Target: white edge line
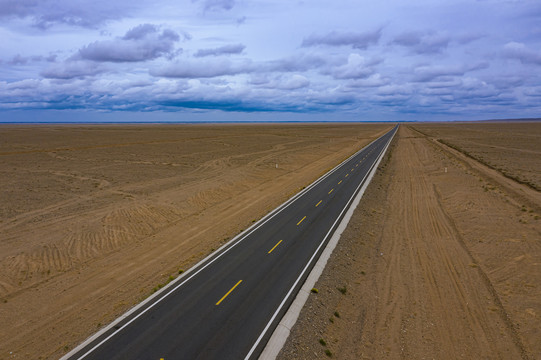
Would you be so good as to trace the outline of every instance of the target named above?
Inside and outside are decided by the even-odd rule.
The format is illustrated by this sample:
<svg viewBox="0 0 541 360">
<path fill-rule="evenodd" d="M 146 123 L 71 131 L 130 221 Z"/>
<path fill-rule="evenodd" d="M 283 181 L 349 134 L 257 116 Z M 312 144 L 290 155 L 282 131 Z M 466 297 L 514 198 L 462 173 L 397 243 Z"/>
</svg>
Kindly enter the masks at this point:
<svg viewBox="0 0 541 360">
<path fill-rule="evenodd" d="M 78 360 L 82 360 L 96 349 L 164 299 L 179 288 L 185 283 L 230 250 L 273 217 L 293 203 L 326 178 L 335 172 L 352 158 L 356 156 L 379 139 L 379 137 L 369 143 L 323 175 L 308 186 L 270 212 L 255 223 L 203 259 L 165 286 L 132 308 L 112 322 L 107 326 L 88 338 L 82 343 L 60 358 L 60 360 L 67 360 L 114 327 L 150 302 L 155 300 L 157 297 L 162 296 L 140 313 L 132 319 L 78 358 Z M 206 265 L 202 266 L 206 261 L 209 261 Z M 214 259 L 210 260 L 214 255 Z M 179 281 L 180 283 L 174 287 Z"/>
<path fill-rule="evenodd" d="M 333 233 L 329 242 L 311 271 L 292 304 L 282 318 L 277 326 L 259 357 L 259 360 L 272 360 L 276 358 L 286 341 L 294 324 L 295 324 L 302 309 L 309 296 L 311 290 L 319 278 L 340 238 L 342 233 L 347 226 L 366 189 L 370 183 L 386 151 L 394 137 L 395 132 L 381 153 L 378 159 L 372 166 L 371 170 L 365 176 L 331 228 L 300 275 L 295 282 L 257 340 L 244 360 L 248 360 L 257 347 L 293 290 L 297 285 L 300 280 L 321 247 L 331 232 L 334 226 L 342 214 L 347 209 L 346 213 L 339 225 Z M 362 187 L 358 193 L 359 187 Z"/>
</svg>

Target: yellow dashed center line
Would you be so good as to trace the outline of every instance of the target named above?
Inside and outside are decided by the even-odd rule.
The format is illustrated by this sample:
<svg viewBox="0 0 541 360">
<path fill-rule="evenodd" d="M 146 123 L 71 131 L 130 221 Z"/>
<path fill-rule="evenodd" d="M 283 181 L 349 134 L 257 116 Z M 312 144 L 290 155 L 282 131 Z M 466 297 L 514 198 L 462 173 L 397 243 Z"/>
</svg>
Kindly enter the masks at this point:
<svg viewBox="0 0 541 360">
<path fill-rule="evenodd" d="M 243 281 L 241 280 L 239 280 L 223 297 L 214 305 L 219 305 L 235 288 Z"/>
<path fill-rule="evenodd" d="M 327 193 L 330 194 L 332 193 L 334 189 L 332 189 Z"/>
<path fill-rule="evenodd" d="M 305 220 L 306 216 L 305 216 L 297 223 L 297 227 L 299 225 Z"/>
<path fill-rule="evenodd" d="M 348 177 L 349 175 L 350 174 L 346 174 L 345 177 Z"/>
<path fill-rule="evenodd" d="M 282 241 L 281 239 L 269 252 L 268 250 L 268 254 L 270 254 Z"/>
<path fill-rule="evenodd" d="M 352 173 L 354 170 L 354 168 L 352 168 L 351 171 Z"/>
<path fill-rule="evenodd" d="M 343 180 L 340 180 L 338 184 L 339 186 L 341 184 Z"/>
<path fill-rule="evenodd" d="M 356 167 L 358 167 L 358 164 L 356 164 Z"/>
<path fill-rule="evenodd" d="M 321 199 L 315 206 L 317 207 L 322 201 Z"/>
</svg>

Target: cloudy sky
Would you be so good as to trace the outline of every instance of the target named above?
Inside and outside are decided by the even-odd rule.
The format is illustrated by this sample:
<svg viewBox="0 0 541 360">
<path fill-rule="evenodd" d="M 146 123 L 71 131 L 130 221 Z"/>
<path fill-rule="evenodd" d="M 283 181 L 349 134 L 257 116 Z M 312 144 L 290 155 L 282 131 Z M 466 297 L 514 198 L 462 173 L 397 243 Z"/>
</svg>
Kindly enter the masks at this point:
<svg viewBox="0 0 541 360">
<path fill-rule="evenodd" d="M 0 122 L 19 121 L 147 121 L 392 120 L 457 120 L 532 117 L 541 117 L 541 2 L 537 0 L 286 0 L 0 0 Z"/>
</svg>

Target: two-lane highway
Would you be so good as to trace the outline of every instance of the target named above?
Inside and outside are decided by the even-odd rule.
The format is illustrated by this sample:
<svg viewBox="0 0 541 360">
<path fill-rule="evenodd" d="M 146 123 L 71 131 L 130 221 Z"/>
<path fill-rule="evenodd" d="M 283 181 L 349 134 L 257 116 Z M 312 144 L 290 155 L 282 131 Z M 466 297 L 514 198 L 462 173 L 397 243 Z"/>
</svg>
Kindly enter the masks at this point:
<svg viewBox="0 0 541 360">
<path fill-rule="evenodd" d="M 230 359 L 257 358 L 278 322 L 288 307 L 367 176 L 397 130 L 397 126 L 323 176 L 303 191 L 276 209 L 253 226 L 173 282 L 165 289 L 140 305 L 67 355 L 65 359 Z"/>
</svg>

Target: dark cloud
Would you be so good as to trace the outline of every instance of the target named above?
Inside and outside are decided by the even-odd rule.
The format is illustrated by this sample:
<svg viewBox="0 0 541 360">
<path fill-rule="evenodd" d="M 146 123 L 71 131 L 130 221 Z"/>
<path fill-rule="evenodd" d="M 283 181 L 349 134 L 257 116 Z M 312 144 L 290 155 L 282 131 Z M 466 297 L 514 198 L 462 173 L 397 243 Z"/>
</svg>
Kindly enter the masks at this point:
<svg viewBox="0 0 541 360">
<path fill-rule="evenodd" d="M 316 95 L 309 99 L 309 100 L 314 103 L 310 105 L 314 107 L 320 111 L 331 111 L 340 108 L 344 110 L 354 108 L 358 106 L 358 99 L 354 96 L 350 94 L 346 93 L 328 92 L 330 93 L 325 92 L 325 93 Z"/>
<path fill-rule="evenodd" d="M 338 32 L 334 31 L 324 35 L 312 35 L 304 39 L 302 43 L 302 47 L 308 47 L 321 45 L 332 46 L 351 46 L 357 49 L 365 49 L 372 45 L 377 44 L 381 36 L 382 29 L 372 32 L 357 33 L 353 32 Z"/>
<path fill-rule="evenodd" d="M 157 104 L 161 109 L 165 108 L 174 110 L 178 108 L 204 110 L 218 110 L 228 112 L 245 112 L 249 113 L 260 112 L 305 112 L 309 111 L 305 103 L 290 103 L 284 102 L 276 103 L 260 100 L 240 100 L 237 98 L 213 99 L 191 99 L 176 99 L 160 101 Z"/>
<path fill-rule="evenodd" d="M 245 23 L 247 19 L 247 17 L 246 16 L 242 16 L 238 18 L 237 19 L 236 21 L 237 25 L 241 25 Z"/>
<path fill-rule="evenodd" d="M 211 49 L 201 49 L 196 52 L 195 57 L 199 57 L 214 56 L 225 55 L 240 54 L 245 50 L 245 46 L 241 44 L 231 44 L 220 47 Z"/>
<path fill-rule="evenodd" d="M 450 36 L 434 33 L 405 32 L 395 37 L 391 43 L 409 48 L 414 52 L 418 54 L 427 54 L 440 53 L 447 48 L 451 40 Z M 465 38 L 462 41 L 473 41 L 473 39 Z"/>
<path fill-rule="evenodd" d="M 9 16 L 24 17 L 32 14 L 39 5 L 40 1 L 38 0 L 0 0 L 0 16 L 5 17 Z"/>
<path fill-rule="evenodd" d="M 156 26 L 151 24 L 142 24 L 138 26 L 136 26 L 136 27 L 129 30 L 128 30 L 122 39 L 125 40 L 140 40 L 144 38 L 148 35 L 158 32 L 158 30 Z"/>
<path fill-rule="evenodd" d="M 503 52 L 505 57 L 518 60 L 522 63 L 529 64 L 541 65 L 541 52 L 532 50 L 526 47 L 524 44 L 516 42 L 510 42 L 505 45 Z"/>
<path fill-rule="evenodd" d="M 490 83 L 494 85 L 497 89 L 513 89 L 524 85 L 527 81 L 527 76 L 518 76 L 506 76 L 492 77 L 489 79 Z"/>
<path fill-rule="evenodd" d="M 17 54 L 9 60 L 5 62 L 9 65 L 25 65 L 36 62 L 44 62 L 42 61 L 51 62 L 55 62 L 56 60 L 56 55 L 51 55 L 46 57 L 42 56 L 23 56 L 19 54 Z"/>
<path fill-rule="evenodd" d="M 41 28 L 47 28 L 57 24 L 62 24 L 81 27 L 87 27 L 94 28 L 108 21 L 125 17 L 138 6 L 138 0 L 128 1 L 122 0 L 118 1 L 100 0 L 95 0 L 90 3 L 84 0 L 0 0 L 0 19 L 19 18 L 30 18 L 34 26 Z"/>
<path fill-rule="evenodd" d="M 160 32 L 157 26 L 149 24 L 142 24 L 128 31 L 123 37 L 112 40 L 96 41 L 80 49 L 77 56 L 83 59 L 101 62 L 136 62 L 150 60 L 163 56 L 171 56 L 174 52 L 174 45 L 180 38 L 178 34 L 171 30 L 166 29 Z"/>
<path fill-rule="evenodd" d="M 349 94 L 333 93 L 315 94 L 313 93 L 309 95 L 303 92 L 298 96 L 290 92 L 284 94 L 278 90 L 266 88 L 245 93 L 241 97 L 239 93 L 209 93 L 202 96 L 194 94 L 174 95 L 157 102 L 157 105 L 162 109 L 167 108 L 172 111 L 177 110 L 174 108 L 182 108 L 206 110 L 217 110 L 229 112 L 304 112 L 308 113 L 313 112 L 319 113 L 320 112 L 332 111 L 344 106 L 349 107 L 355 104 L 355 99 Z"/>
</svg>

